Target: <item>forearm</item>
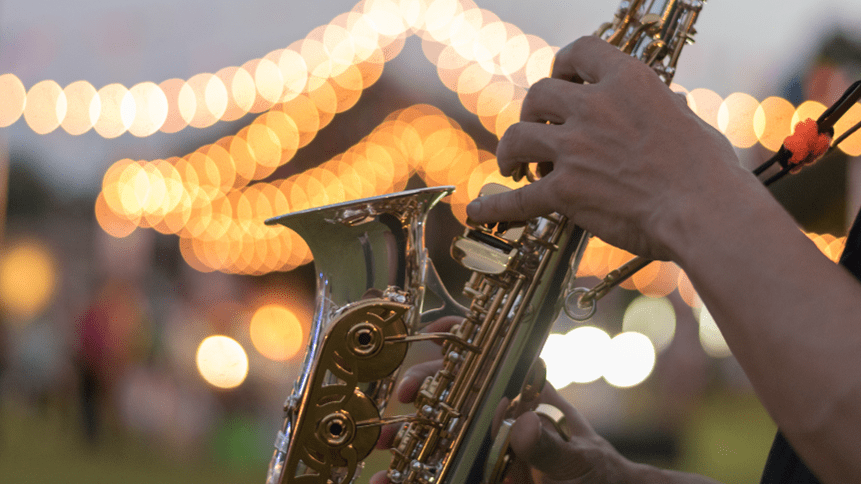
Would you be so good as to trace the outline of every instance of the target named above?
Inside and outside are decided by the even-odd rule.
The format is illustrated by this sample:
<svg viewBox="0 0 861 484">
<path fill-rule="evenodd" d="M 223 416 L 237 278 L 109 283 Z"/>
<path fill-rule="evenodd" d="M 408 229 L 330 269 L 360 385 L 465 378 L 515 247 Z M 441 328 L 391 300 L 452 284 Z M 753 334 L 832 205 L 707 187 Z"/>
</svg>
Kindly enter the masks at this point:
<svg viewBox="0 0 861 484">
<path fill-rule="evenodd" d="M 861 468 L 857 438 L 861 423 L 861 346 L 861 287 L 847 271 L 826 259 L 800 231 L 781 207 L 749 179 L 745 179 L 739 187 L 712 187 L 698 203 L 690 212 L 700 214 L 699 218 L 679 217 L 674 228 L 678 238 L 669 242 L 678 263 L 685 270 L 721 329 L 735 356 L 745 370 L 762 402 L 789 440 L 811 469 L 825 482 L 861 482 Z"/>
</svg>

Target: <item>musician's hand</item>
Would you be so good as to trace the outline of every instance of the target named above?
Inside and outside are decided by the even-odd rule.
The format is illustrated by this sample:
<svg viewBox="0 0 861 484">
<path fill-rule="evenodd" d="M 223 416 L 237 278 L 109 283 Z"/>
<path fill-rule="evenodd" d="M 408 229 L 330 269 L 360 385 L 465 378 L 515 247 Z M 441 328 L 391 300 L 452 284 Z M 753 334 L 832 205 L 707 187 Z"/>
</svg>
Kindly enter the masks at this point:
<svg viewBox="0 0 861 484">
<path fill-rule="evenodd" d="M 552 171 L 538 181 L 512 192 L 485 197 L 467 208 L 470 218 L 478 222 L 521 220 L 555 211 L 565 214 L 576 223 L 611 244 L 650 258 L 669 259 L 674 257 L 673 245 L 691 229 L 691 214 L 719 213 L 728 196 L 738 196 L 741 185 L 768 195 L 753 177 L 739 166 L 734 150 L 724 136 L 703 121 L 643 63 L 595 37 L 584 37 L 560 50 L 556 57 L 551 78 L 543 79 L 531 87 L 523 103 L 520 122 L 510 127 L 500 141 L 496 152 L 502 175 L 509 175 L 523 163 L 552 162 Z M 587 84 L 569 82 L 576 77 L 585 80 Z"/>
<path fill-rule="evenodd" d="M 510 466 L 502 482 L 522 484 L 569 483 L 573 484 L 631 482 L 628 478 L 643 467 L 629 462 L 616 451 L 607 441 L 600 437 L 570 403 L 565 400 L 547 383 L 537 403 L 548 403 L 563 411 L 572 440 L 566 442 L 552 425 L 533 412 L 526 412 L 517 418 L 511 430 L 511 446 L 517 457 Z M 415 399 L 422 381 L 440 368 L 442 359 L 416 365 L 407 370 L 397 389 L 398 400 L 405 403 Z M 378 444 L 378 448 L 389 448 L 398 426 L 385 427 Z M 494 428 L 498 428 L 509 401 L 503 400 L 498 408 Z M 388 484 L 384 470 L 371 477 L 370 484 Z M 441 320 L 443 324 L 451 325 L 454 320 Z"/>
<path fill-rule="evenodd" d="M 591 426 L 570 403 L 563 399 L 550 384 L 546 384 L 537 403 L 548 403 L 562 411 L 571 437 L 568 441 L 564 440 L 550 422 L 531 411 L 521 414 L 511 428 L 511 446 L 516 456 L 502 479 L 504 484 L 610 484 L 632 482 L 645 483 L 716 484 L 713 480 L 697 475 L 663 470 L 629 461 L 616 451 L 608 442 L 595 432 Z M 425 377 L 433 375 L 440 368 L 441 360 L 413 366 L 398 388 L 398 398 L 403 402 L 413 401 Z M 378 447 L 388 448 L 396 430 L 394 426 L 384 432 Z M 494 423 L 494 431 L 498 428 L 508 404 L 506 399 L 499 405 Z M 385 471 L 379 471 L 370 478 L 370 484 L 389 484 Z"/>
<path fill-rule="evenodd" d="M 588 484 L 605 484 L 621 482 L 633 482 L 646 467 L 632 463 L 619 454 L 608 442 L 595 432 L 586 419 L 548 383 L 539 397 L 538 402 L 552 405 L 563 412 L 571 438 L 567 442 L 548 420 L 528 411 L 517 417 L 511 429 L 511 447 L 516 457 L 503 479 L 504 484 L 522 483 L 545 484 L 553 483 Z M 506 400 L 502 405 L 508 405 Z"/>
<path fill-rule="evenodd" d="M 512 428 L 511 445 L 518 458 L 512 463 L 504 480 L 509 483 L 595 483 L 628 482 L 623 479 L 637 469 L 636 465 L 623 458 L 608 442 L 598 435 L 572 405 L 561 397 L 550 384 L 546 384 L 537 403 L 548 403 L 563 411 L 572 438 L 567 443 L 552 426 L 538 417 L 534 412 L 526 412 L 517 418 Z M 413 402 L 422 383 L 426 378 L 435 374 L 442 367 L 442 358 L 414 365 L 405 371 L 396 389 L 396 397 L 403 403 Z M 430 324 L 425 331 L 430 332 L 450 331 L 451 327 L 463 319 L 456 317 L 445 317 Z M 389 448 L 400 425 L 392 425 L 383 428 L 377 448 Z M 494 423 L 494 432 L 498 428 L 508 404 L 506 399 L 498 407 Z M 370 484 L 388 484 L 384 470 L 371 477 Z"/>
</svg>

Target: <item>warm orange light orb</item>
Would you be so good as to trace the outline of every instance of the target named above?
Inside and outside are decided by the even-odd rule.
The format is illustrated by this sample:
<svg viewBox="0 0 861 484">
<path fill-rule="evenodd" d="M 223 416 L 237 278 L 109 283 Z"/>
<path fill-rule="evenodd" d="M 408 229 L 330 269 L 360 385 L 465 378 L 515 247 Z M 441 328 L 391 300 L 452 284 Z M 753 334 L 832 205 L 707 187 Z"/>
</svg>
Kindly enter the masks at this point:
<svg viewBox="0 0 861 484">
<path fill-rule="evenodd" d="M 219 388 L 230 389 L 239 386 L 247 376 L 249 367 L 247 354 L 240 344 L 232 338 L 221 335 L 209 336 L 202 341 L 197 350 L 196 359 L 197 368 L 203 378 L 210 384 Z"/>
<path fill-rule="evenodd" d="M 6 250 L 0 261 L 0 302 L 7 313 L 16 318 L 25 319 L 34 317 L 44 310 L 54 293 L 57 280 L 57 270 L 54 258 L 46 247 L 38 241 L 23 241 Z"/>
<path fill-rule="evenodd" d="M 303 343 L 303 330 L 298 318 L 291 310 L 283 306 L 275 304 L 271 304 L 259 308 L 252 317 L 250 325 L 250 333 L 252 342 L 257 350 L 264 356 L 272 360 L 281 361 L 289 359 L 296 355 Z"/>
</svg>

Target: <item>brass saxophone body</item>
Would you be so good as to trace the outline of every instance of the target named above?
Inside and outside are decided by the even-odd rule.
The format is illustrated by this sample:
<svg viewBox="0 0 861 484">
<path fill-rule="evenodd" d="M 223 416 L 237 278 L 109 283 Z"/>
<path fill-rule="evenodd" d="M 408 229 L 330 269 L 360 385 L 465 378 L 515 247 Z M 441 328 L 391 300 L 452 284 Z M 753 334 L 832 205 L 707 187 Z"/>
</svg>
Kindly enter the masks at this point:
<svg viewBox="0 0 861 484">
<path fill-rule="evenodd" d="M 544 382 L 538 355 L 573 286 L 575 274 L 590 235 L 557 213 L 518 223 L 489 227 L 472 224 L 452 243 L 452 256 L 473 273 L 463 291 L 471 301 L 467 309 L 450 298 L 424 248 L 424 226 L 427 213 L 453 187 L 438 187 L 409 191 L 313 209 L 270 219 L 266 223 L 286 225 L 303 237 L 313 253 L 317 275 L 317 307 L 303 370 L 285 404 L 285 419 L 277 438 L 266 484 L 337 484 L 354 482 L 379 437 L 382 425 L 396 423 L 402 426 L 395 439 L 387 475 L 395 483 L 440 483 L 495 482 L 506 459 L 491 437 L 491 421 L 502 398 L 530 400 Z M 704 2 L 689 0 L 623 0 L 612 22 L 602 25 L 595 34 L 647 63 L 669 85 L 682 47 L 692 40 L 693 25 Z M 410 342 L 431 339 L 442 341 L 443 368 L 421 385 L 414 415 L 382 417 Z M 448 313 L 463 316 L 463 322 L 444 334 L 420 333 L 424 324 Z M 425 291 L 433 292 L 444 302 L 441 308 L 424 311 Z M 499 186 L 486 186 L 482 194 L 505 189 Z"/>
</svg>

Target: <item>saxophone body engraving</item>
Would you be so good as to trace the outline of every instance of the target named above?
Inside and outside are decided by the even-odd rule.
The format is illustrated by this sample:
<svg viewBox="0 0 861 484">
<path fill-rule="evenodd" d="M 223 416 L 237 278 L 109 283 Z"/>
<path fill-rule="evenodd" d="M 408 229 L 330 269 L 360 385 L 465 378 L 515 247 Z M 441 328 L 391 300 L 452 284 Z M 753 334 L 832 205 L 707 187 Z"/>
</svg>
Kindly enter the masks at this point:
<svg viewBox="0 0 861 484">
<path fill-rule="evenodd" d="M 283 224 L 299 233 L 312 250 L 317 274 L 317 307 L 303 370 L 285 404 L 285 419 L 277 438 L 266 484 L 345 484 L 355 481 L 384 424 L 400 424 L 387 474 L 394 483 L 439 483 L 496 482 L 506 463 L 505 445 L 492 445 L 497 455 L 491 456 L 491 422 L 501 399 L 532 401 L 543 381 L 537 357 L 571 289 L 589 234 L 557 213 L 514 224 L 502 224 L 494 228 L 470 224 L 451 246 L 452 257 L 473 273 L 463 291 L 471 302 L 466 309 L 449 297 L 424 248 L 424 224 L 428 211 L 454 188 L 436 187 L 374 197 L 272 218 L 266 224 Z M 612 22 L 602 25 L 595 34 L 649 65 L 669 85 L 682 47 L 692 41 L 693 25 L 704 2 L 693 0 L 623 0 Z M 442 369 L 423 383 L 416 399 L 416 414 L 381 418 L 410 342 L 430 339 L 442 341 Z M 422 334 L 422 325 L 448 313 L 463 316 L 463 322 L 445 334 Z M 434 293 L 444 302 L 441 308 L 424 311 L 425 291 Z M 481 191 L 484 195 L 506 189 L 492 184 Z"/>
</svg>

